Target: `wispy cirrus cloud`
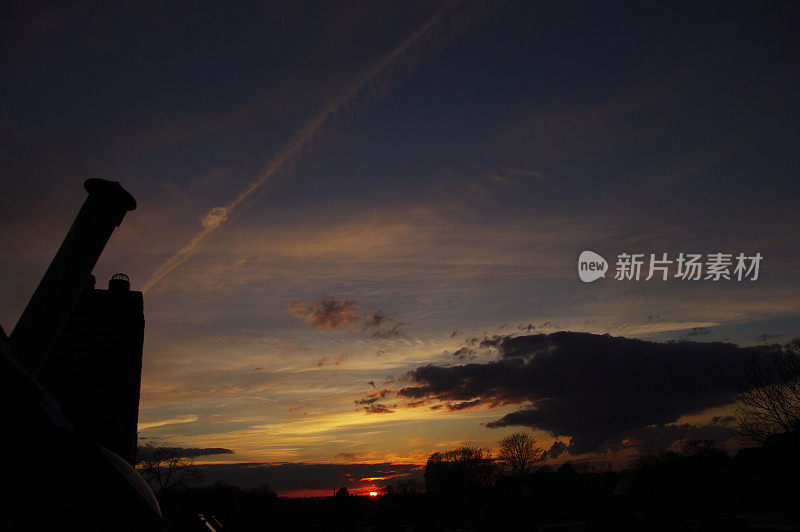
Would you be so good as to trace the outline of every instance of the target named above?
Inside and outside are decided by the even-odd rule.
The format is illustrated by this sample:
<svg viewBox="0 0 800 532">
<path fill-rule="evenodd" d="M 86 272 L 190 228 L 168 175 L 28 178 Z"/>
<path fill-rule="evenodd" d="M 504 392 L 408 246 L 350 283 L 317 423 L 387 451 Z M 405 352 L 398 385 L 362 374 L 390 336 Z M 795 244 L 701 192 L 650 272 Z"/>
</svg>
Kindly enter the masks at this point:
<svg viewBox="0 0 800 532">
<path fill-rule="evenodd" d="M 189 414 L 148 422 L 139 422 L 138 427 L 139 430 L 145 430 L 160 427 L 176 424 L 189 423 L 193 423 L 199 420 L 198 415 Z"/>
<path fill-rule="evenodd" d="M 327 364 L 331 364 L 338 365 L 345 361 L 347 358 L 347 354 L 341 354 L 336 357 L 332 357 L 327 355 L 320 358 L 317 362 L 317 366 L 321 367 Z"/>
<path fill-rule="evenodd" d="M 484 3 L 453 0 L 444 4 L 422 25 L 375 64 L 365 71 L 333 98 L 296 133 L 267 165 L 265 169 L 227 205 L 212 208 L 201 219 L 201 230 L 192 237 L 190 241 L 160 265 L 143 286 L 142 291 L 146 292 L 167 275 L 196 254 L 205 241 L 231 219 L 243 213 L 284 175 L 313 144 L 313 142 L 340 112 L 382 99 L 397 85 L 409 77 L 426 62 L 440 53 L 464 32 L 478 22 L 490 7 Z"/>
</svg>

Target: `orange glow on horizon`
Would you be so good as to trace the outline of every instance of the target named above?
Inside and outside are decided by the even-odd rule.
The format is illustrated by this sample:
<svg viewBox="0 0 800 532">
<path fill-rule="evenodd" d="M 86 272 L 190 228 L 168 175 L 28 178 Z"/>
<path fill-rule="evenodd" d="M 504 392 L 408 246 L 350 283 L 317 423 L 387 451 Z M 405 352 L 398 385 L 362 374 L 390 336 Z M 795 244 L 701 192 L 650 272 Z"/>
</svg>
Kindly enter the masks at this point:
<svg viewBox="0 0 800 532">
<path fill-rule="evenodd" d="M 372 493 L 380 495 L 382 487 L 373 484 L 365 486 L 348 488 L 351 495 L 358 496 L 366 496 L 373 497 Z"/>
</svg>

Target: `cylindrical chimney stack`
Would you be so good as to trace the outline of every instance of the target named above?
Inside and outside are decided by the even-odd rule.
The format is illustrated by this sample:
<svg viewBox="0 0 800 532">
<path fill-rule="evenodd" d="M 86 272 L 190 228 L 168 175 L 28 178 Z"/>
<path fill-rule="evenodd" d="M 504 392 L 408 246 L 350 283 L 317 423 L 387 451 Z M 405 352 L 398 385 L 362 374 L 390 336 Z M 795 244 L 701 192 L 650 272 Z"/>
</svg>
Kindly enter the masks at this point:
<svg viewBox="0 0 800 532">
<path fill-rule="evenodd" d="M 10 338 L 20 364 L 26 368 L 32 376 L 38 376 L 52 347 L 114 229 L 119 225 L 127 212 L 136 208 L 136 201 L 119 183 L 100 179 L 89 179 L 83 184 L 89 194 L 64 240 L 15 327 Z"/>
<path fill-rule="evenodd" d="M 117 292 L 117 293 L 130 291 L 130 280 L 129 276 L 123 273 L 115 273 L 111 278 L 108 283 L 108 290 L 111 292 Z"/>
</svg>

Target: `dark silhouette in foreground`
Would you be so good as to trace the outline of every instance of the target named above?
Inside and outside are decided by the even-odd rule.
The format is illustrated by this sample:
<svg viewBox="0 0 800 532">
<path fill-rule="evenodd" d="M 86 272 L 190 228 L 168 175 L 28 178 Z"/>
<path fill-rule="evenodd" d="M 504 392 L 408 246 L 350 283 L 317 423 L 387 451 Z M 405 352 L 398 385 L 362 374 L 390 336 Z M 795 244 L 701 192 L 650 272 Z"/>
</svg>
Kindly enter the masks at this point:
<svg viewBox="0 0 800 532">
<path fill-rule="evenodd" d="M 136 202 L 118 183 L 90 178 L 84 185 L 89 195 L 9 338 L 0 327 L 0 424 L 3 428 L 0 438 L 0 452 L 5 458 L 3 473 L 7 489 L 0 512 L 3 528 L 10 530 L 53 530 L 57 529 L 146 531 L 163 529 L 164 525 L 156 500 L 147 484 L 128 462 L 113 452 L 100 446 L 93 435 L 63 412 L 55 398 L 40 382 L 44 367 L 59 336 L 86 284 L 93 268 L 110 236 L 127 212 L 135 208 Z"/>
<path fill-rule="evenodd" d="M 425 493 L 408 480 L 400 480 L 376 497 L 352 495 L 345 487 L 338 490 L 334 496 L 297 499 L 279 497 L 267 487 L 246 491 L 220 482 L 211 486 L 169 490 L 159 493 L 165 517 L 174 530 L 391 531 L 485 530 L 506 532 L 527 530 L 614 531 L 660 531 L 797 530 L 800 526 L 800 515 L 796 514 L 799 433 L 793 432 L 770 437 L 763 447 L 743 450 L 732 458 L 713 441 L 690 441 L 681 449 L 645 455 L 624 471 L 579 471 L 567 462 L 556 468 L 541 466 L 526 474 L 507 474 L 482 448 L 466 447 L 431 455 L 425 470 Z"/>
<path fill-rule="evenodd" d="M 773 345 L 766 356 L 751 356 L 747 361 L 745 373 L 736 396 L 738 404 L 737 412 L 739 437 L 742 441 L 750 445 L 762 445 L 770 435 L 796 431 L 800 422 L 800 339 L 796 339 L 785 345 Z"/>
</svg>

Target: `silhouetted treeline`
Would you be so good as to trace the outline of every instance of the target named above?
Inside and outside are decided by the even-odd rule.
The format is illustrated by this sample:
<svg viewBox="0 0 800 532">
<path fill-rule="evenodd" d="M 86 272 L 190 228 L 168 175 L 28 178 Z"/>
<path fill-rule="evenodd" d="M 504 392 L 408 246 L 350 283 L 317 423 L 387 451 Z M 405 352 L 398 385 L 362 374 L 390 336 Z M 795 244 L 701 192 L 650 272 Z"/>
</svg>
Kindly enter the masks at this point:
<svg viewBox="0 0 800 532">
<path fill-rule="evenodd" d="M 425 470 L 425 491 L 416 483 L 401 480 L 377 497 L 354 496 L 342 488 L 335 496 L 303 499 L 278 498 L 268 487 L 247 491 L 220 483 L 208 487 L 167 490 L 159 495 L 164 515 L 173 530 L 294 530 L 389 531 L 484 530 L 510 532 L 518 530 L 608 530 L 631 531 L 668 530 L 747 530 L 752 526 L 799 527 L 800 517 L 796 512 L 800 433 L 794 432 L 770 437 L 761 448 L 746 449 L 731 457 L 712 441 L 691 441 L 682 448 L 643 456 L 626 471 L 579 472 L 567 462 L 556 469 L 539 465 L 529 474 L 513 474 L 491 459 L 487 450 L 467 447 L 431 455 Z"/>
</svg>

